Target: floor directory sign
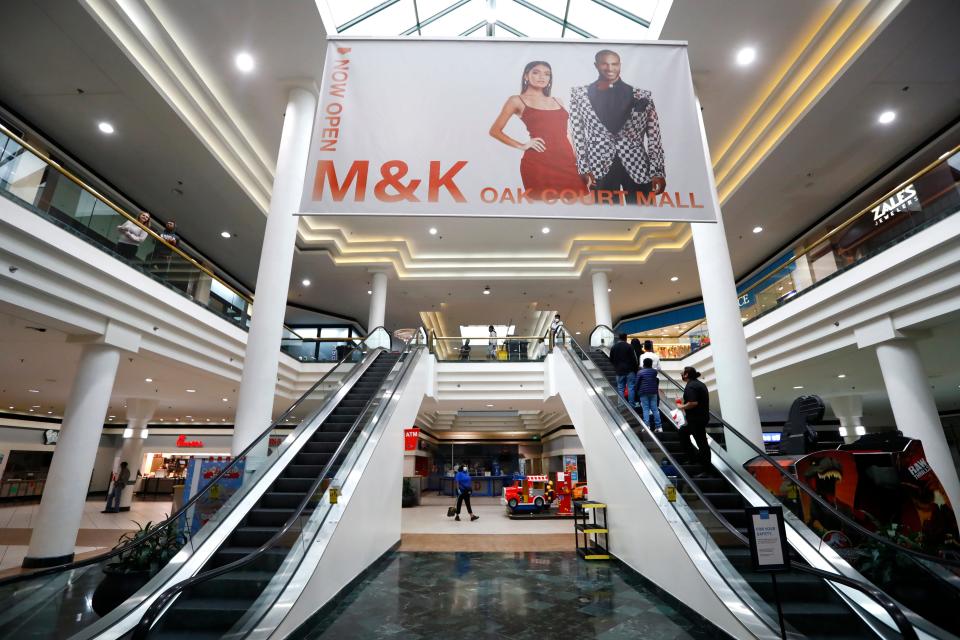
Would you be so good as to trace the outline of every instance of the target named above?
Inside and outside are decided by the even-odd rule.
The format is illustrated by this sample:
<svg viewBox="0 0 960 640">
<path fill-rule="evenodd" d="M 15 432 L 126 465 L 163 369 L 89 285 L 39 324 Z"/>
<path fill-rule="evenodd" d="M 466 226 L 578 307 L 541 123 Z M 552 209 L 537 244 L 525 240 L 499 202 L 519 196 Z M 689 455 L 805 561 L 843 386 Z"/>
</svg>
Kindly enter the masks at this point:
<svg viewBox="0 0 960 640">
<path fill-rule="evenodd" d="M 790 562 L 785 530 L 782 507 L 778 506 L 766 506 L 762 507 L 747 507 L 748 531 L 752 565 L 753 570 L 769 572 L 785 571 L 790 569 Z"/>
</svg>

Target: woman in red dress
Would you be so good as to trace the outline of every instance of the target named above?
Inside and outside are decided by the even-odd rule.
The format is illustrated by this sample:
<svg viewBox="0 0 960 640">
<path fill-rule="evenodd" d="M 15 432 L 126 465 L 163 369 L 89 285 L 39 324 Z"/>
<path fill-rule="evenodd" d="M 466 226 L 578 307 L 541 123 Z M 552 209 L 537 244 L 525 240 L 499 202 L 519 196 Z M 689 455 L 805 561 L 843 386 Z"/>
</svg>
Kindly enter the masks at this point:
<svg viewBox="0 0 960 640">
<path fill-rule="evenodd" d="M 529 198 L 538 200 L 543 199 L 545 190 L 551 190 L 547 197 L 568 200 L 572 192 L 578 196 L 588 193 L 586 184 L 578 173 L 576 162 L 568 131 L 568 114 L 562 103 L 556 98 L 551 96 L 552 80 L 552 69 L 549 63 L 542 61 L 534 61 L 527 64 L 522 75 L 521 94 L 509 97 L 489 132 L 491 136 L 509 146 L 524 151 L 519 168 L 523 184 Z M 511 116 L 517 116 L 525 125 L 531 139 L 525 143 L 515 140 L 502 131 Z"/>
</svg>

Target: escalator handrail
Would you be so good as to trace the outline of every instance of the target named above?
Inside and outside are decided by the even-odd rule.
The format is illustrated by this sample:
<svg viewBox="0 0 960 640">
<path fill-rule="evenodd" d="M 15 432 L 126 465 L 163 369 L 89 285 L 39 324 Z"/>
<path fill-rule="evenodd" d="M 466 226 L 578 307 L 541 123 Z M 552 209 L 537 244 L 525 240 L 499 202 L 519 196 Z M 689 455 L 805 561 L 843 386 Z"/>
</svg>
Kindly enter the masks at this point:
<svg viewBox="0 0 960 640">
<path fill-rule="evenodd" d="M 282 424 L 286 417 L 334 373 L 357 350 L 365 343 L 366 338 L 354 343 L 342 358 L 273 422 L 242 451 L 234 457 L 177 511 L 158 524 L 148 533 L 108 552 L 66 564 L 49 567 L 31 572 L 0 579 L 0 587 L 26 580 L 56 573 L 77 569 L 104 561 L 127 552 L 148 542 L 163 532 L 181 517 L 211 488 L 241 460 L 245 458 L 268 434 Z"/>
<path fill-rule="evenodd" d="M 791 562 L 791 568 L 816 576 L 822 579 L 839 583 L 858 590 L 878 603 L 895 623 L 904 640 L 919 640 L 913 626 L 894 600 L 881 590 L 869 583 L 863 582 L 838 574 Z M 650 435 L 689 487 L 700 499 L 702 504 L 721 525 L 744 546 L 749 547 L 749 539 L 731 523 L 710 501 L 654 435 L 644 420 L 640 419 L 631 405 L 618 393 L 618 401 L 627 408 Z M 589 354 L 571 337 L 571 342 L 585 355 L 589 358 Z M 577 362 L 581 369 L 585 373 L 581 363 Z M 578 358 L 571 358 L 576 362 Z"/>
<path fill-rule="evenodd" d="M 306 493 L 302 501 L 281 528 L 268 540 L 260 545 L 258 549 L 243 557 L 230 563 L 190 577 L 168 588 L 153 601 L 134 629 L 131 636 L 132 640 L 146 640 L 151 629 L 175 597 L 184 590 L 244 566 L 259 558 L 276 544 L 302 516 L 305 509 L 322 483 L 327 477 L 333 464 L 341 454 L 378 394 L 374 392 L 364 405 L 334 453 Z M 412 361 L 411 355 L 411 345 L 420 336 L 418 332 L 405 342 L 398 361 L 402 360 L 403 364 L 390 390 L 391 397 L 404 377 Z"/>
<path fill-rule="evenodd" d="M 915 559 L 960 568 L 960 560 L 953 560 L 932 555 L 904 547 L 867 529 L 838 510 L 797 477 L 789 473 L 768 454 L 714 412 L 710 410 L 709 415 L 733 434 L 778 471 L 785 478 L 795 485 L 821 507 L 845 524 L 873 541 L 895 550 L 904 552 Z M 683 391 L 684 387 L 676 380 L 662 370 L 658 372 L 677 389 Z M 605 325 L 597 325 L 593 332 L 602 327 L 613 331 Z"/>
</svg>

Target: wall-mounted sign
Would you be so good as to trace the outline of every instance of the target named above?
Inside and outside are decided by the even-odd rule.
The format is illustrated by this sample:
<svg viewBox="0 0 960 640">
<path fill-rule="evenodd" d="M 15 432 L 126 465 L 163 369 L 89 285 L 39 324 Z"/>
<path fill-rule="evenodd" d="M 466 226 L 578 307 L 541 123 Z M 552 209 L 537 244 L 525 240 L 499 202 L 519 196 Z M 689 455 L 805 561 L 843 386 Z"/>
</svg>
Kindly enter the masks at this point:
<svg viewBox="0 0 960 640">
<path fill-rule="evenodd" d="M 185 435 L 180 435 L 176 442 L 176 446 L 182 448 L 200 448 L 204 446 L 203 441 L 199 440 L 187 440 Z"/>
<path fill-rule="evenodd" d="M 48 429 L 43 432 L 43 443 L 46 445 L 56 445 L 58 441 L 59 435 L 59 430 L 53 429 Z"/>
<path fill-rule="evenodd" d="M 877 226 L 890 219 L 898 213 L 905 211 L 913 207 L 919 207 L 919 201 L 916 189 L 912 183 L 893 194 L 877 206 L 872 209 L 874 225 Z"/>
<path fill-rule="evenodd" d="M 713 222 L 717 211 L 685 44 L 656 41 L 636 43 L 440 40 L 418 39 L 328 41 L 320 103 L 316 113 L 300 214 L 323 214 L 571 218 Z"/>
<path fill-rule="evenodd" d="M 419 439 L 420 429 L 416 427 L 404 430 L 404 451 L 412 451 L 416 450 Z"/>
<path fill-rule="evenodd" d="M 766 506 L 762 507 L 747 507 L 746 511 L 748 519 L 748 534 L 752 565 L 753 570 L 767 572 L 786 571 L 790 569 L 790 561 L 784 524 L 782 507 L 777 506 Z"/>
</svg>

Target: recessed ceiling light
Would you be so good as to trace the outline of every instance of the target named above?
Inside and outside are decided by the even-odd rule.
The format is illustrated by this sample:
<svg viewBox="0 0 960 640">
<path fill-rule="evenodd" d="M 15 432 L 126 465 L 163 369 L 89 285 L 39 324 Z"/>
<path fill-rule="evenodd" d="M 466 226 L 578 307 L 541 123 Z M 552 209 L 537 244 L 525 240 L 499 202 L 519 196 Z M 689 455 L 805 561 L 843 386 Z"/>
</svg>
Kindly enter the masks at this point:
<svg viewBox="0 0 960 640">
<path fill-rule="evenodd" d="M 255 61 L 251 54 L 244 52 L 236 54 L 235 61 L 236 66 L 241 72 L 248 73 L 254 70 L 255 66 Z"/>
<path fill-rule="evenodd" d="M 15 408 L 12 404 L 11 406 L 8 406 L 8 409 L 12 409 L 11 410 Z"/>
<path fill-rule="evenodd" d="M 677 276 L 672 276 L 670 279 L 671 282 L 675 282 L 679 280 L 679 277 Z"/>
<path fill-rule="evenodd" d="M 98 124 L 98 128 L 102 133 L 107 134 L 113 134 L 115 131 L 113 125 L 105 121 L 103 121 Z"/>
<path fill-rule="evenodd" d="M 747 66 L 753 63 L 756 58 L 756 50 L 752 47 L 743 47 L 736 53 L 736 61 L 739 66 Z"/>
<path fill-rule="evenodd" d="M 303 279 L 302 281 L 302 285 L 305 286 L 309 286 L 311 285 L 311 281 L 308 279 Z"/>
<path fill-rule="evenodd" d="M 581 335 L 581 332 L 580 331 L 576 331 L 575 334 L 576 335 Z"/>
<path fill-rule="evenodd" d="M 153 381 L 153 379 L 151 378 L 145 378 L 144 381 L 148 383 L 154 382 Z"/>
<path fill-rule="evenodd" d="M 53 413 L 53 411 L 48 411 L 47 413 L 48 415 L 52 415 Z"/>
<path fill-rule="evenodd" d="M 223 399 L 222 397 L 222 402 L 228 402 L 228 398 L 224 397 Z"/>
<path fill-rule="evenodd" d="M 372 295 L 372 290 L 367 290 L 368 295 Z"/>
<path fill-rule="evenodd" d="M 232 234 L 228 231 L 222 231 L 220 235 L 221 235 L 222 238 L 228 239 L 232 237 Z"/>
<path fill-rule="evenodd" d="M 435 227 L 430 227 L 428 230 L 429 234 L 432 235 L 437 235 L 438 231 L 439 230 Z"/>
<path fill-rule="evenodd" d="M 612 288 L 609 288 L 607 289 L 608 293 L 612 292 Z"/>
<path fill-rule="evenodd" d="M 752 230 L 752 231 L 754 234 L 758 234 L 762 232 L 763 231 L 763 227 L 759 226 L 755 226 Z"/>
<path fill-rule="evenodd" d="M 197 391 L 194 389 L 186 389 L 186 392 L 189 393 L 194 393 Z"/>
<path fill-rule="evenodd" d="M 486 404 L 487 407 L 494 407 L 494 404 Z"/>
<path fill-rule="evenodd" d="M 756 397 L 755 395 L 755 399 L 762 399 L 762 396 L 761 395 L 757 395 Z"/>
<path fill-rule="evenodd" d="M 881 113 L 878 117 L 878 122 L 881 124 L 888 124 L 893 122 L 896 118 L 896 114 L 893 110 L 888 110 Z"/>
<path fill-rule="evenodd" d="M 108 418 L 111 419 L 115 418 L 117 416 L 113 415 L 109 415 Z"/>
<path fill-rule="evenodd" d="M 39 393 L 39 390 L 35 389 L 28 389 L 28 392 L 33 393 Z"/>
<path fill-rule="evenodd" d="M 540 231 L 544 234 L 549 234 L 550 232 L 550 228 L 548 227 L 543 227 Z"/>
<path fill-rule="evenodd" d="M 838 378 L 842 379 L 846 377 L 846 374 L 838 374 Z"/>
<path fill-rule="evenodd" d="M 793 389 L 799 390 L 805 388 L 801 385 L 802 386 L 794 386 Z"/>
<path fill-rule="evenodd" d="M 489 286 L 486 286 L 483 291 L 483 294 L 486 295 L 490 295 L 491 293 Z"/>
</svg>

